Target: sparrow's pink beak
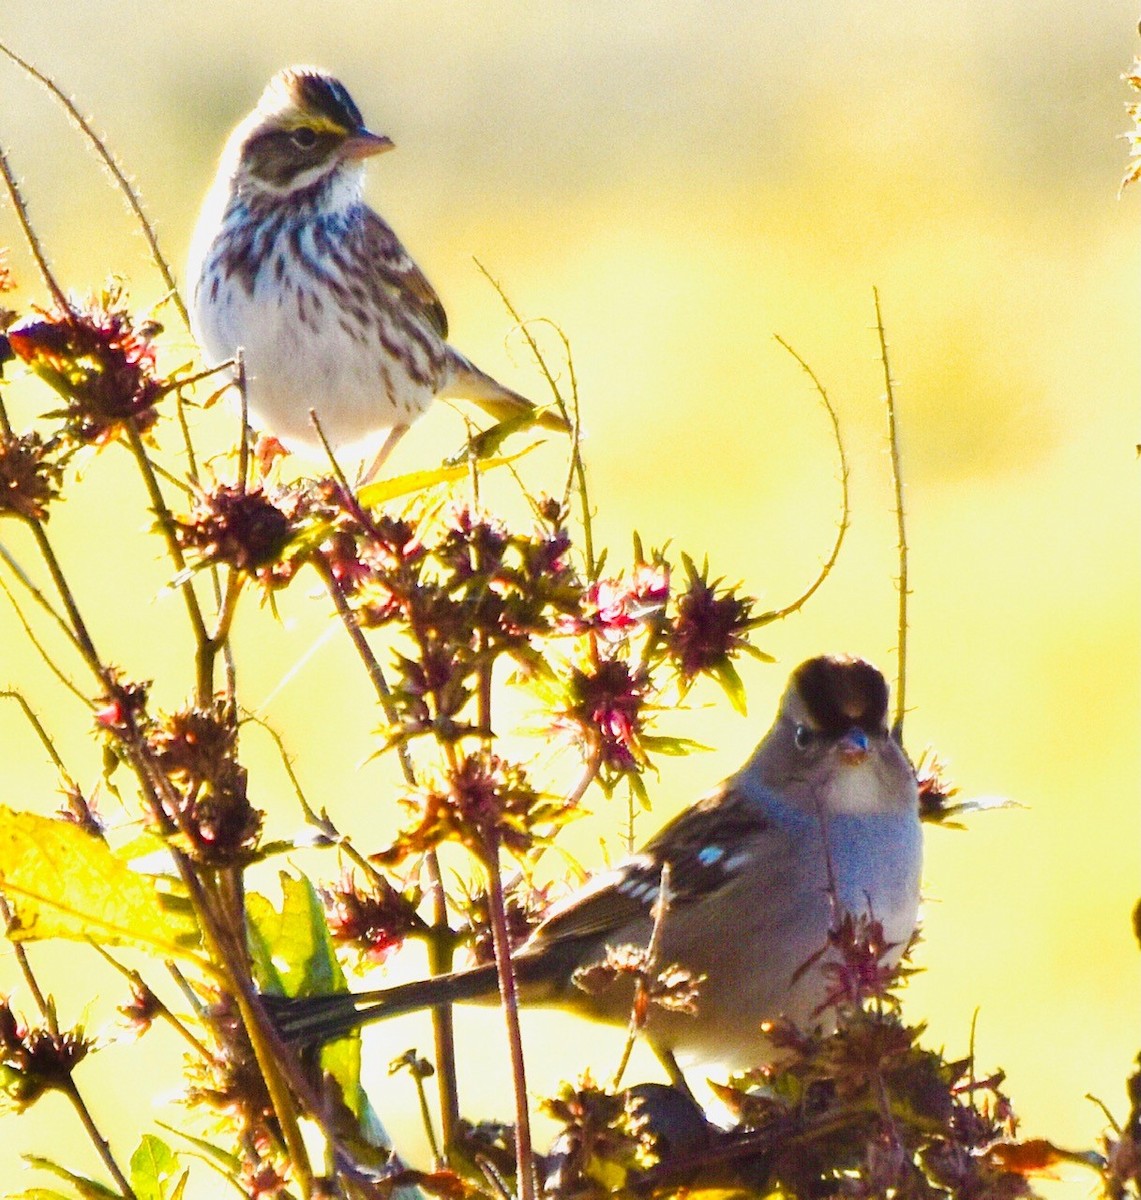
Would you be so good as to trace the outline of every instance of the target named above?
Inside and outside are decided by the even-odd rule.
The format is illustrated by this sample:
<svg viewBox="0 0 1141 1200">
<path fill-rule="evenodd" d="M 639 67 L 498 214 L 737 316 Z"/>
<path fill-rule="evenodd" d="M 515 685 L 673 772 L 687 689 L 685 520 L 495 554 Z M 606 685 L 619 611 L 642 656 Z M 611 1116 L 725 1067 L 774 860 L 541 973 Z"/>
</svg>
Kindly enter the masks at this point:
<svg viewBox="0 0 1141 1200">
<path fill-rule="evenodd" d="M 394 148 L 394 142 L 387 136 L 374 134 L 366 130 L 361 130 L 345 139 L 340 152 L 343 158 L 353 160 L 360 160 L 388 150 Z"/>
<path fill-rule="evenodd" d="M 865 761 L 869 754 L 869 740 L 865 732 L 857 727 L 852 727 L 837 744 L 841 758 L 846 763 L 853 766 L 858 765 Z"/>
</svg>

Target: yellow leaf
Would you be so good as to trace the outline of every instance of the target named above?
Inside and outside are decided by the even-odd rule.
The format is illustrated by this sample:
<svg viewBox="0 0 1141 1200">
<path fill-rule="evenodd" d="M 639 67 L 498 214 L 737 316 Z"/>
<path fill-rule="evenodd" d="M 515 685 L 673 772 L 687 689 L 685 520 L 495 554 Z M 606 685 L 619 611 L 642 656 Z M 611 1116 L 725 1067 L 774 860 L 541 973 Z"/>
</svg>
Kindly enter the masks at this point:
<svg viewBox="0 0 1141 1200">
<path fill-rule="evenodd" d="M 371 508 L 401 496 L 425 490 L 438 484 L 462 481 L 470 475 L 470 465 L 466 461 L 455 465 L 413 472 L 368 484 L 358 492 L 357 498 L 362 507 Z M 541 443 L 534 443 L 521 451 L 505 456 L 481 459 L 478 466 L 481 473 L 517 461 Z"/>
<path fill-rule="evenodd" d="M 199 930 L 187 906 L 176 897 L 160 890 L 155 880 L 128 868 L 104 842 L 70 823 L 0 806 L 0 889 L 12 905 L 14 920 L 8 936 L 15 941 L 41 940 L 54 937 L 97 942 L 104 945 L 131 945 L 165 957 L 190 957 L 200 961 L 194 950 L 199 941 Z"/>
</svg>

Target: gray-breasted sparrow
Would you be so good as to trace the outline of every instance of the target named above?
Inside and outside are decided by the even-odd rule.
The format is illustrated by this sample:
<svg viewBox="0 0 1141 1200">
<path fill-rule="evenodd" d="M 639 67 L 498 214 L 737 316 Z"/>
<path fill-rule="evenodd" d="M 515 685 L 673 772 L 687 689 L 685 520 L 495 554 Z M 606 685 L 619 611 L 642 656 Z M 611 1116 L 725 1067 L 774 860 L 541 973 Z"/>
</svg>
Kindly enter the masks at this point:
<svg viewBox="0 0 1141 1200">
<path fill-rule="evenodd" d="M 251 421 L 292 448 L 319 445 L 308 411 L 313 408 L 333 448 L 352 454 L 376 453 L 365 479 L 374 475 L 397 440 L 436 397 L 467 398 L 498 420 L 535 414 L 535 405 L 480 370 L 446 342 L 448 323 L 439 298 L 389 226 L 362 199 L 364 160 L 393 146 L 390 138 L 370 132 L 345 87 L 326 72 L 295 66 L 274 76 L 252 112 L 231 133 L 199 217 L 188 262 L 193 331 L 209 363 L 221 363 L 243 349 Z M 546 427 L 567 430 L 564 419 L 546 411 L 537 420 Z"/>
<path fill-rule="evenodd" d="M 663 866 L 668 863 L 671 898 L 661 931 L 659 960 L 703 976 L 695 1016 L 653 1009 L 646 1034 L 658 1054 L 692 1064 L 745 1068 L 767 1059 L 761 1023 L 782 1015 L 803 1026 L 827 1017 L 817 1012 L 826 995 L 829 934 L 844 913 L 875 916 L 897 957 L 915 929 L 918 914 L 922 844 L 914 769 L 886 727 L 888 688 L 879 670 L 861 659 L 817 656 L 794 670 L 774 724 L 742 769 L 668 824 L 638 854 L 593 879 L 552 909 L 514 958 L 523 1001 L 564 1007 L 606 1022 L 627 1022 L 633 984 L 588 994 L 573 983 L 575 971 L 605 958 L 605 946 L 647 945 Z M 495 967 L 490 965 L 371 992 L 270 1002 L 283 1034 L 301 1040 L 327 1040 L 360 1024 L 442 1002 L 492 999 L 496 993 Z"/>
</svg>

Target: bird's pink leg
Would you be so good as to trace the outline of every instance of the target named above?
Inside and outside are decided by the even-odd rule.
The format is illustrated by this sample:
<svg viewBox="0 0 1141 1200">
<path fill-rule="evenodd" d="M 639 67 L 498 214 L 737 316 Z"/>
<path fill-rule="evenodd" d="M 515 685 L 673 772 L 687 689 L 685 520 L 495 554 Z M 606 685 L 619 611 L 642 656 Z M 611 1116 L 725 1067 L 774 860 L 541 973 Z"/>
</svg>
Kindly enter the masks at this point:
<svg viewBox="0 0 1141 1200">
<path fill-rule="evenodd" d="M 367 484 L 373 480 L 398 442 L 408 430 L 409 425 L 397 425 L 392 428 L 380 449 L 376 455 L 367 471 L 360 477 L 359 485 Z"/>
</svg>

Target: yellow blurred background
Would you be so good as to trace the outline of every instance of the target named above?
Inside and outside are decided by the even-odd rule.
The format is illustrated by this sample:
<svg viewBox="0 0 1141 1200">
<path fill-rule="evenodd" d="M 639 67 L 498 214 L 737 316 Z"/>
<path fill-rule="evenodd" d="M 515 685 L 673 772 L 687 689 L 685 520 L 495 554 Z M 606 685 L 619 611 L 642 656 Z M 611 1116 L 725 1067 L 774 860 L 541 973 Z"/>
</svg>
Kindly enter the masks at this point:
<svg viewBox="0 0 1141 1200">
<path fill-rule="evenodd" d="M 807 380 L 772 335 L 787 337 L 827 384 L 843 423 L 852 469 L 852 528 L 836 573 L 804 612 L 758 637 L 779 665 L 743 664 L 751 715 L 743 721 L 710 689 L 668 726 L 716 749 L 667 764 L 651 787 L 659 808 L 642 833 L 736 767 L 768 722 L 789 668 L 817 651 L 856 651 L 895 671 L 894 534 L 871 287 L 879 287 L 898 385 L 911 546 L 910 750 L 934 745 L 965 796 L 1001 794 L 1025 807 L 973 818 L 967 832 L 928 831 L 923 971 L 908 988 L 908 1012 L 929 1022 L 929 1044 L 965 1055 L 973 1013 L 980 1070 L 1002 1067 L 1025 1133 L 1089 1147 L 1106 1122 L 1087 1092 L 1125 1116 L 1123 1081 L 1140 1046 L 1137 961 L 1128 914 L 1139 893 L 1137 388 L 1140 381 L 1138 194 L 1116 195 L 1125 156 L 1124 72 L 1138 46 L 1133 5 L 1039 0 L 622 3 L 162 3 L 9 0 L 0 14 L 0 37 L 74 94 L 131 172 L 177 271 L 224 136 L 282 64 L 314 61 L 342 77 L 370 123 L 398 146 L 370 169 L 369 192 L 444 298 L 455 344 L 503 381 L 540 398 L 543 388 L 474 260 L 478 256 L 525 314 L 556 320 L 574 346 L 599 536 L 617 565 L 628 562 L 630 530 L 695 554 L 775 608 L 798 594 L 829 549 L 837 517 L 836 458 Z M 169 635 L 180 621 L 134 479 L 112 451 L 87 464 L 85 486 L 51 520 L 104 652 L 176 706 L 188 687 L 186 648 Z M 60 278 L 81 292 L 122 270 L 140 308 L 162 295 L 139 236 L 89 154 L 40 88 L 0 62 L 0 134 Z M 359 829 L 376 801 L 390 814 L 383 767 L 366 761 L 377 717 L 350 651 L 332 641 L 267 703 L 313 801 Z M 113 1043 L 77 1076 L 123 1159 L 152 1115 L 178 1123 L 178 1109 L 148 1110 L 153 1078 L 177 1083 L 178 1047 L 157 1033 L 140 1049 Z M 248 603 L 236 636 L 247 703 L 259 704 L 327 625 L 326 604 L 303 586 L 283 598 L 280 620 Z M 100 763 L 80 708 L 45 676 L 6 608 L 0 612 L 0 687 L 20 686 L 55 733 L 74 775 L 93 788 Z M 50 1100 L 25 1117 L 0 1120 L 0 1179 L 8 1191 L 31 1185 L 18 1155 L 37 1151 L 97 1170 L 73 1118 Z M 539 1095 L 588 1060 L 608 1076 L 618 1039 L 559 1016 L 535 1015 L 524 1027 Z M 49 947 L 32 951 L 69 1020 L 104 1030 L 122 991 L 84 949 Z M 52 811 L 58 784 L 26 726 L 11 705 L 0 709 L 0 802 Z M 384 1078 L 388 1059 L 410 1044 L 429 1049 L 427 1027 L 414 1021 L 368 1035 L 375 1106 L 400 1140 L 418 1125 L 409 1084 Z M 468 1113 L 509 1117 L 497 1016 L 464 1017 L 487 1053 L 462 1079 Z M 268 747 L 248 738 L 254 797 L 280 832 L 297 826 L 296 811 Z M 443 409 L 425 418 L 392 459 L 394 472 L 432 463 L 463 436 L 457 416 Z M 0 230 L 28 301 L 43 295 L 6 204 Z M 578 838 L 587 861 L 618 824 L 614 808 Z M 73 1011 L 78 973 L 103 993 L 87 1013 Z M 1073 1173 L 1056 1194 L 1086 1196 L 1092 1179 Z M 206 423 L 220 446 L 230 427 L 219 413 Z M 15 986 L 14 962 L 1 957 L 0 987 Z M 28 548 L 5 527 L 4 545 L 25 556 Z"/>
</svg>

